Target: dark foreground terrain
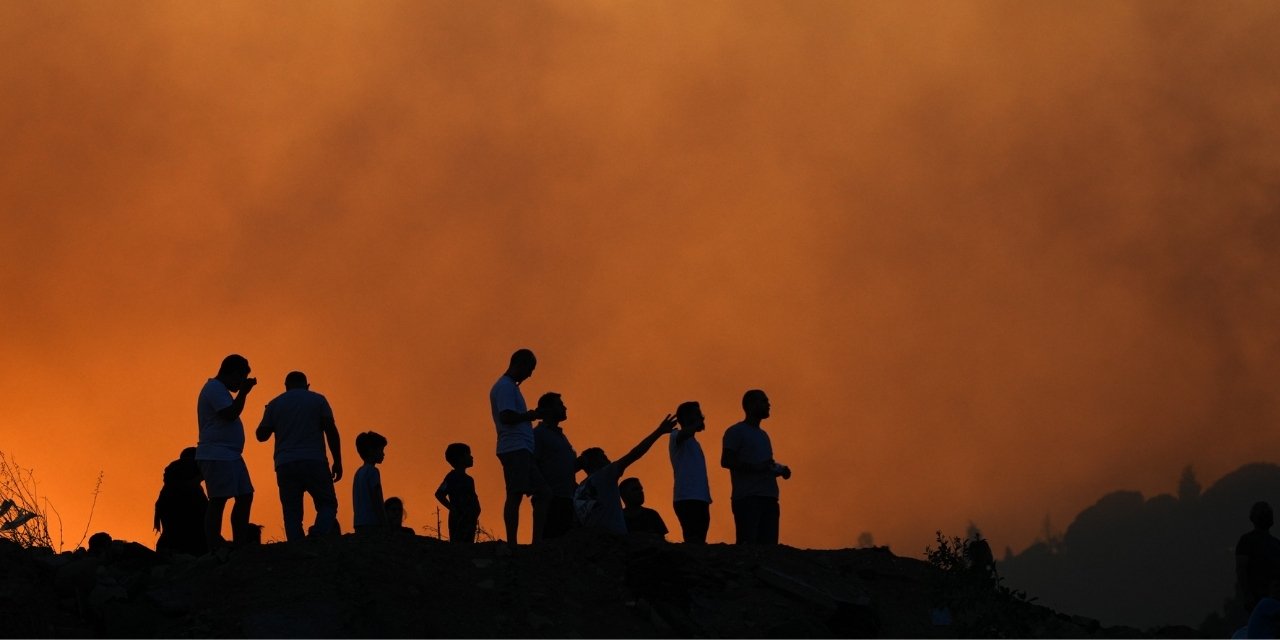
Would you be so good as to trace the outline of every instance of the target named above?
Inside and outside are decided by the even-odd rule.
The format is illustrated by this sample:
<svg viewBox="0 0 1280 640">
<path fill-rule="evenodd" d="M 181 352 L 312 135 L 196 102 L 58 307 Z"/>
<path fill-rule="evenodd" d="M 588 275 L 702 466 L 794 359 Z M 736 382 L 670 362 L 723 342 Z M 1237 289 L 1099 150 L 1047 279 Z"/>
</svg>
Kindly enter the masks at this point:
<svg viewBox="0 0 1280 640">
<path fill-rule="evenodd" d="M 988 583 L 936 570 L 922 561 L 894 556 L 885 549 L 809 550 L 712 545 L 701 548 L 578 532 L 537 549 L 524 548 L 504 556 L 497 542 L 461 548 L 429 538 L 400 536 L 364 540 L 349 536 L 287 544 L 271 544 L 201 557 L 162 558 L 138 544 L 115 541 L 105 553 L 54 554 L 0 542 L 0 620 L 6 637 L 927 637 L 1128 637 L 1149 635 L 1132 628 L 1106 627 L 1029 603 Z M 1193 635 L 1189 628 L 1165 628 L 1148 633 L 1171 636 Z"/>
</svg>

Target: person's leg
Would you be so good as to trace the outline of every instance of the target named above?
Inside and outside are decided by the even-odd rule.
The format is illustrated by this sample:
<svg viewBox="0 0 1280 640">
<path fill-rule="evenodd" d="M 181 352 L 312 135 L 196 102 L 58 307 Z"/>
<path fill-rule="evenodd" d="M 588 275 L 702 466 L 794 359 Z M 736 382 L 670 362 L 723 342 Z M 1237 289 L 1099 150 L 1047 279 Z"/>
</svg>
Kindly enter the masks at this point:
<svg viewBox="0 0 1280 640">
<path fill-rule="evenodd" d="M 210 497 L 204 521 L 205 533 L 209 551 L 213 551 L 222 546 L 226 546 L 226 541 L 221 534 L 222 522 L 226 503 L 230 499 L 226 497 Z"/>
<path fill-rule="evenodd" d="M 301 540 L 305 536 L 302 528 L 303 506 L 303 495 L 305 484 L 302 474 L 304 470 L 298 462 L 284 463 L 276 469 L 277 482 L 282 510 L 284 530 L 288 541 Z"/>
<path fill-rule="evenodd" d="M 241 543 L 249 542 L 253 534 L 248 533 L 253 495 L 252 491 L 248 493 L 236 496 L 232 507 L 230 517 L 234 542 Z"/>
<path fill-rule="evenodd" d="M 311 497 L 316 511 L 315 522 L 311 529 L 317 536 L 330 534 L 336 521 L 338 505 L 335 488 L 330 470 L 326 461 L 317 461 L 308 461 L 307 485 L 306 489 Z"/>
<path fill-rule="evenodd" d="M 761 512 L 759 502 L 753 497 L 745 497 L 732 500 L 732 508 L 735 522 L 736 536 L 736 544 L 754 544 L 759 542 L 759 533 Z"/>
<path fill-rule="evenodd" d="M 698 544 L 705 544 L 708 531 L 710 518 L 709 507 L 709 503 L 701 500 L 688 501 L 691 503 L 690 510 L 692 512 L 690 532 L 690 538 L 686 540 Z"/>
<path fill-rule="evenodd" d="M 529 458 L 529 481 L 532 488 L 533 526 L 533 544 L 543 541 L 545 533 L 552 495 L 550 487 L 541 474 L 530 453 Z"/>
<path fill-rule="evenodd" d="M 761 518 L 759 532 L 759 543 L 777 545 L 779 541 L 780 504 L 777 498 L 761 498 Z"/>
<path fill-rule="evenodd" d="M 695 532 L 696 525 L 695 520 L 696 516 L 694 502 L 690 500 L 673 501 L 673 508 L 682 531 L 682 538 L 685 543 L 695 543 Z"/>
<path fill-rule="evenodd" d="M 507 537 L 508 545 L 514 548 L 517 544 L 517 538 L 519 523 L 519 511 L 521 502 L 524 496 L 523 492 L 515 491 L 516 492 L 508 491 L 504 505 L 504 523 Z"/>
</svg>

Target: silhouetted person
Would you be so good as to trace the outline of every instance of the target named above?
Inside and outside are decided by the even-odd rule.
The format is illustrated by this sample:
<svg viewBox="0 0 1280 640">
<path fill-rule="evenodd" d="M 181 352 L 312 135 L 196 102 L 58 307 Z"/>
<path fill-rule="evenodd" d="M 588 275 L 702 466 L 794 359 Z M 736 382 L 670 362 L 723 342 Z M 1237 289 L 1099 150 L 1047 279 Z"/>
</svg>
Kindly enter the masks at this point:
<svg viewBox="0 0 1280 640">
<path fill-rule="evenodd" d="M 770 403 L 765 391 L 754 389 L 745 393 L 742 402 L 745 415 L 744 420 L 728 428 L 724 434 L 721 466 L 730 471 L 732 489 L 731 500 L 735 524 L 737 544 L 778 544 L 780 520 L 778 476 L 788 479 L 792 474 L 788 467 L 775 463 L 770 437 L 761 427 L 761 422 L 770 416 Z"/>
<path fill-rule="evenodd" d="M 544 530 L 550 489 L 538 469 L 534 459 L 534 436 L 531 421 L 542 417 L 537 410 L 528 411 L 519 385 L 533 374 L 537 363 L 533 351 L 521 349 L 513 353 L 506 371 L 491 388 L 490 395 L 491 412 L 497 432 L 497 454 L 502 464 L 506 496 L 503 513 L 508 543 L 513 549 L 517 543 L 520 505 L 525 495 L 533 496 L 533 543 L 540 542 Z"/>
<path fill-rule="evenodd" d="M 481 508 L 475 488 L 474 481 L 465 471 L 475 463 L 469 445 L 461 443 L 452 443 L 446 447 L 445 455 L 446 461 L 453 467 L 435 493 L 435 497 L 448 511 L 449 541 L 461 544 L 472 544 L 475 540 Z"/>
<path fill-rule="evenodd" d="M 1280 580 L 1280 542 L 1269 532 L 1274 523 L 1274 516 L 1271 506 L 1266 502 L 1257 502 L 1251 508 L 1249 517 L 1254 526 L 1253 530 L 1245 534 L 1239 539 L 1236 549 L 1237 594 L 1247 612 L 1252 610 L 1266 593 L 1272 580 Z"/>
<path fill-rule="evenodd" d="M 624 519 L 628 533 L 633 534 L 650 534 L 665 538 L 668 529 L 660 514 L 656 511 L 644 506 L 645 497 L 642 483 L 638 478 L 630 477 L 621 481 L 619 485 L 619 491 L 623 506 Z"/>
<path fill-rule="evenodd" d="M 622 508 L 619 483 L 626 468 L 641 458 L 661 436 L 671 432 L 676 422 L 673 416 L 667 415 L 657 428 L 625 455 L 615 462 L 610 460 L 601 448 L 593 447 L 585 450 L 579 458 L 578 466 L 588 474 L 575 493 L 575 502 L 592 502 L 595 507 L 580 514 L 583 526 L 604 530 L 617 534 L 626 534 L 628 530 Z"/>
<path fill-rule="evenodd" d="M 290 541 L 303 539 L 303 493 L 310 494 L 316 513 L 314 523 L 309 529 L 317 535 L 334 533 L 338 504 L 334 485 L 343 475 L 339 434 L 331 407 L 324 396 L 310 390 L 305 374 L 294 370 L 286 376 L 284 384 L 286 391 L 268 403 L 255 434 L 258 441 L 264 442 L 275 434 L 274 460 L 286 537 Z M 325 453 L 325 440 L 334 460 L 331 468 Z"/>
<path fill-rule="evenodd" d="M 385 529 L 388 521 L 386 512 L 380 473 L 377 465 L 385 460 L 385 448 L 388 443 L 386 437 L 371 431 L 358 434 L 355 440 L 356 449 L 364 463 L 356 472 L 353 487 L 354 528 L 357 533 L 365 533 Z"/>
<path fill-rule="evenodd" d="M 205 532 L 205 518 L 209 502 L 201 483 L 203 479 L 195 459 L 196 447 L 190 447 L 183 450 L 178 459 L 170 463 L 164 470 L 164 483 L 155 505 L 154 528 L 161 533 L 156 543 L 156 551 L 163 553 L 181 553 L 200 556 L 208 551 L 208 545 Z"/>
<path fill-rule="evenodd" d="M 573 496 L 576 486 L 577 454 L 560 425 L 567 417 L 567 409 L 559 393 L 547 392 L 539 398 L 537 409 L 542 421 L 533 429 L 535 442 L 534 457 L 540 472 L 549 485 L 550 495 L 543 538 L 550 539 L 565 535 L 574 525 Z"/>
<path fill-rule="evenodd" d="M 242 454 L 245 441 L 244 425 L 240 417 L 249 393 L 256 384 L 256 379 L 249 377 L 251 370 L 248 360 L 236 353 L 224 358 L 217 375 L 206 382 L 199 395 L 197 409 L 199 429 L 199 440 L 195 457 L 204 479 L 209 499 L 205 522 L 205 531 L 210 551 L 227 544 L 221 533 L 224 510 L 228 501 L 234 499 L 230 517 L 233 540 L 246 542 L 249 535 L 249 520 L 254 490 Z"/>
<path fill-rule="evenodd" d="M 673 508 L 681 527 L 684 543 L 705 544 L 709 526 L 711 498 L 704 452 L 695 434 L 705 430 L 705 420 L 698 402 L 689 401 L 677 406 L 676 417 L 681 429 L 673 431 L 669 438 L 669 452 L 674 476 L 673 497 Z"/>
<path fill-rule="evenodd" d="M 404 521 L 407 513 L 404 507 L 402 499 L 398 497 L 390 497 L 385 500 L 384 505 L 385 512 L 388 520 L 388 527 L 393 531 L 397 531 L 409 535 L 417 535 L 415 531 L 410 527 L 404 525 Z"/>
</svg>

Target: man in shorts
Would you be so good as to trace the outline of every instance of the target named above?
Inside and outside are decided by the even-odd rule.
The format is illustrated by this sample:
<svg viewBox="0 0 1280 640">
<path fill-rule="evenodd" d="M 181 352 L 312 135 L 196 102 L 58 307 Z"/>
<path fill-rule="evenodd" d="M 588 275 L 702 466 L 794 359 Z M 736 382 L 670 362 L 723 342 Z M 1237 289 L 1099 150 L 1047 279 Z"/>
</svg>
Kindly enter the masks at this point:
<svg viewBox="0 0 1280 640">
<path fill-rule="evenodd" d="M 539 471 L 534 459 L 534 435 L 531 421 L 542 417 L 537 409 L 528 410 L 519 385 L 531 376 L 536 366 L 536 358 L 531 350 L 520 349 L 512 354 L 508 368 L 493 386 L 490 392 L 491 413 L 497 432 L 497 454 L 503 468 L 506 496 L 503 513 L 508 543 L 512 548 L 516 547 L 520 507 L 524 496 L 531 496 L 533 508 L 533 543 L 541 542 L 550 496 L 550 488 Z"/>
<path fill-rule="evenodd" d="M 205 519 L 205 532 L 211 552 L 228 544 L 221 533 L 224 510 L 227 502 L 234 498 L 230 519 L 234 542 L 247 542 L 253 534 L 250 530 L 249 520 L 254 490 L 242 454 L 245 441 L 244 426 L 240 418 L 248 394 L 256 384 L 256 379 L 248 377 L 251 370 L 247 360 L 236 353 L 224 358 L 217 375 L 206 382 L 199 395 L 197 408 L 199 436 L 195 459 L 205 480 L 209 501 Z"/>
</svg>

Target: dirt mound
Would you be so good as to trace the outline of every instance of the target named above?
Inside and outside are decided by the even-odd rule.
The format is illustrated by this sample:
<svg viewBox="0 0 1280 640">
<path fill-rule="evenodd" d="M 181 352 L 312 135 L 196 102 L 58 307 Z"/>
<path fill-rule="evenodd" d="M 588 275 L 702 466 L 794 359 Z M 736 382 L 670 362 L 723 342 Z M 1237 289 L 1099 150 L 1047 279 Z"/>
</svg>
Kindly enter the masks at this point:
<svg viewBox="0 0 1280 640">
<path fill-rule="evenodd" d="M 619 538 L 580 531 L 538 548 L 521 548 L 511 555 L 498 542 L 463 548 L 427 538 L 399 535 L 371 538 L 348 536 L 247 548 L 201 557 L 162 558 L 138 544 L 115 541 L 106 553 L 49 554 L 9 547 L 0 548 L 0 615 L 20 625 L 6 630 L 25 636 L 256 637 L 950 637 L 962 636 L 1103 637 L 1139 635 L 1136 629 L 1105 629 L 1093 621 L 1066 616 L 996 591 L 964 593 L 920 560 L 896 557 L 884 549 L 826 551 L 713 545 L 694 547 L 636 537 Z"/>
</svg>

